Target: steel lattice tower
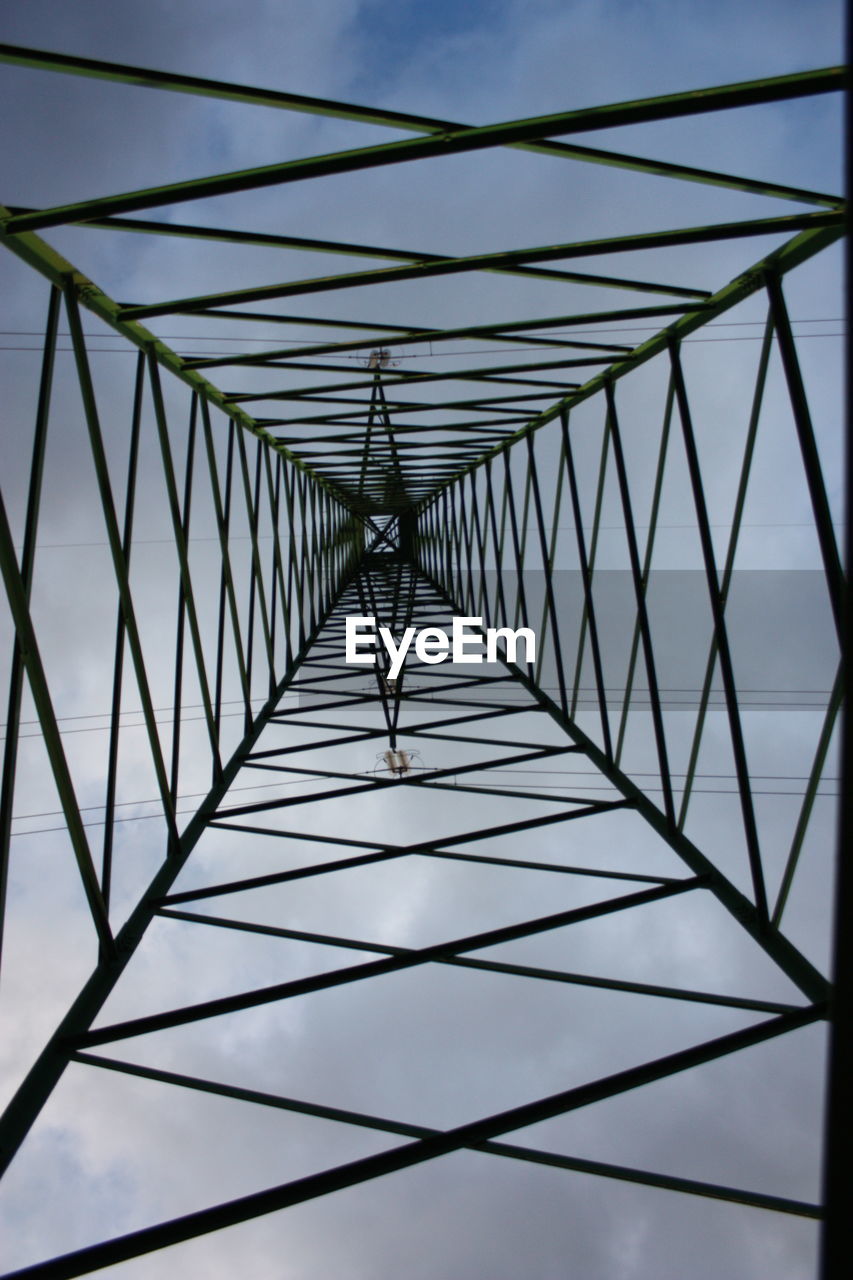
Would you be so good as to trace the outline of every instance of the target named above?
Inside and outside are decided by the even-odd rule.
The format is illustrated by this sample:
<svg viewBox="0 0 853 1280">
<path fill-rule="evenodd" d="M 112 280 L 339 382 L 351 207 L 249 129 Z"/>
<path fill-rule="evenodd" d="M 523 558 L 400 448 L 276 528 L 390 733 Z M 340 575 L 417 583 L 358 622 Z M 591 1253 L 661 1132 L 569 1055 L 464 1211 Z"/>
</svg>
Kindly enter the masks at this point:
<svg viewBox="0 0 853 1280">
<path fill-rule="evenodd" d="M 2 207 L 0 225 L 14 287 L 24 280 L 47 308 L 39 370 L 11 369 L 14 444 L 4 469 L 0 556 L 9 609 L 10 686 L 2 780 L 2 903 L 9 921 L 2 987 L 37 1005 L 43 976 L 16 927 L 75 868 L 67 936 L 57 915 L 55 954 L 75 988 L 54 1030 L 44 1026 L 1 1122 L 3 1171 L 81 1107 L 143 1149 L 148 1108 L 177 1097 L 185 1140 L 213 1144 L 211 1107 L 227 1102 L 255 1125 L 304 1121 L 306 1158 L 260 1186 L 251 1158 L 216 1200 L 60 1245 L 61 1255 L 8 1274 L 69 1278 L 150 1255 L 148 1276 L 183 1265 L 154 1252 L 328 1196 L 375 1182 L 385 1196 L 403 1171 L 424 1165 L 423 1196 L 436 1198 L 450 1157 L 508 1176 L 562 1179 L 557 1197 L 645 1195 L 661 1232 L 689 1205 L 824 1230 L 822 1275 L 842 1276 L 848 1190 L 849 1013 L 824 964 L 833 900 L 844 919 L 844 863 L 834 899 L 829 855 L 837 816 L 825 795 L 841 733 L 847 610 L 837 519 L 840 432 L 788 308 L 798 280 L 836 267 L 846 212 L 839 196 L 574 141 L 592 131 L 750 114 L 779 103 L 810 128 L 809 105 L 844 88 L 838 67 L 482 127 L 3 45 L 4 63 L 108 81 L 117 95 L 158 89 L 413 136 L 47 208 Z M 220 225 L 213 198 L 252 191 L 276 228 L 289 184 L 465 156 L 518 153 L 577 174 L 594 167 L 751 202 L 793 201 L 795 212 L 537 246 L 457 256 Z M 51 245 L 58 231 L 79 236 L 252 249 L 291 263 L 299 252 L 343 255 L 345 272 L 138 302 L 114 299 Z M 814 1097 L 788 1097 L 818 1115 L 823 1075 L 818 1027 L 835 1024 L 822 1197 L 790 1193 L 769 1126 L 739 1181 L 694 1174 L 666 1158 L 667 1134 L 706 1135 L 808 1076 Z M 754 632 L 776 606 L 741 563 L 752 495 L 769 472 L 786 479 L 761 499 L 767 526 L 797 499 L 818 568 L 798 581 L 799 613 L 825 626 L 786 689 L 772 686 L 785 635 Z M 382 648 L 374 668 L 344 663 L 345 618 L 357 615 L 400 636 L 406 628 L 534 629 L 536 658 L 501 647 L 491 663 L 407 663 L 394 678 Z M 495 279 L 504 309 L 443 325 L 384 306 L 391 285 Z M 39 547 L 64 521 L 63 474 L 78 484 L 105 548 L 92 581 L 50 577 Z M 650 1095 L 657 1167 L 590 1150 L 584 1116 Z M 62 816 L 48 869 L 35 875 L 15 843 L 13 800 L 22 793 Z M 101 747 L 84 751 L 68 733 L 72 684 L 106 690 Z M 801 708 L 806 691 L 813 732 L 790 731 L 804 764 L 773 800 L 779 717 Z M 234 354 L 181 353 L 155 331 L 184 320 L 234 344 L 237 327 L 250 339 Z M 757 325 L 748 366 L 687 345 L 722 323 Z M 367 1106 L 357 1083 L 371 1080 L 379 1097 L 412 1096 L 409 1115 Z M 660 550 L 673 527 L 694 556 L 680 576 Z M 673 283 L 703 260 L 683 255 L 699 245 L 714 288 Z M 773 247 L 733 275 L 725 266 L 757 236 Z M 136 357 L 107 373 L 99 355 L 107 336 Z M 195 202 L 199 221 L 149 219 L 149 210 Z M 546 284 L 562 301 L 543 315 L 524 309 Z M 472 1085 L 479 1033 L 495 1065 Z M 74 609 L 90 591 L 100 612 L 80 627 Z M 838 990 L 847 991 L 844 930 L 839 933 Z M 323 315 L 288 300 L 323 292 Z M 604 290 L 601 307 L 579 306 L 582 290 Z"/>
</svg>

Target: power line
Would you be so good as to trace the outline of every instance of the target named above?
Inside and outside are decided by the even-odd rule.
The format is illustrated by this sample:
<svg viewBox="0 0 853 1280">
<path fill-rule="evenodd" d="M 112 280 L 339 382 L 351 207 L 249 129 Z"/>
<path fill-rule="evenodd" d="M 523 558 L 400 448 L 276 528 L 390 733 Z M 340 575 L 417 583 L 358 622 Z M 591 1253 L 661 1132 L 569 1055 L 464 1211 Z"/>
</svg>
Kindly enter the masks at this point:
<svg viewBox="0 0 853 1280">
<path fill-rule="evenodd" d="M 81 542 L 37 542 L 37 550 L 58 549 L 81 549 L 110 546 L 106 539 Z M 740 528 L 764 528 L 769 529 L 792 528 L 814 528 L 814 521 L 756 522 L 740 522 Z M 297 539 L 305 536 L 303 530 L 292 532 L 285 531 L 267 535 L 258 533 L 257 541 L 271 541 L 276 535 L 280 539 L 292 538 Z M 697 529 L 696 524 L 656 522 L 656 530 L 672 530 Z M 174 545 L 174 538 L 134 539 L 134 545 Z M 218 536 L 190 535 L 187 539 L 188 543 L 220 542 Z M 546 525 L 546 532 L 574 530 L 574 525 Z M 599 531 L 625 531 L 626 525 L 599 525 Z M 251 535 L 229 535 L 229 543 L 251 540 Z M 731 524 L 723 522 L 708 525 L 713 529 L 731 530 Z M 635 529 L 649 529 L 650 525 L 635 521 Z M 843 520 L 832 520 L 833 527 L 843 528 Z M 527 531 L 534 530 L 539 526 L 528 524 Z M 22 544 L 15 544 L 16 551 L 22 551 Z M 424 430 L 441 430 L 441 427 L 431 427 Z M 593 525 L 583 525 L 584 530 L 591 529 Z M 487 571 L 496 572 L 496 568 Z"/>
<path fill-rule="evenodd" d="M 744 689 L 739 692 L 746 695 L 777 695 L 772 701 L 760 701 L 740 704 L 753 707 L 810 708 L 821 708 L 825 705 L 819 701 L 790 703 L 778 694 L 802 699 L 808 696 L 829 697 L 832 691 L 817 689 Z M 55 717 L 58 724 L 84 719 L 110 719 L 110 712 Z M 108 724 L 77 728 L 59 729 L 62 735 L 92 732 L 106 732 L 112 725 Z M 676 694 L 699 695 L 704 691 L 699 688 L 673 688 L 659 688 L 660 694 Z M 580 705 L 598 706 L 597 691 L 591 688 L 578 691 L 588 696 L 579 698 Z M 610 703 L 621 701 L 620 694 L 624 697 L 624 689 L 613 687 L 606 691 Z M 682 702 L 674 698 L 663 704 L 672 707 L 695 707 L 698 703 Z M 144 721 L 136 723 L 123 723 L 119 726 L 125 730 L 145 727 Z M 181 715 L 181 724 L 204 721 L 204 716 L 186 717 Z M 121 716 L 142 715 L 142 709 L 122 711 Z M 18 735 L 22 739 L 43 737 L 41 732 Z M 233 718 L 242 715 L 243 711 L 223 713 L 222 718 Z M 500 701 L 505 702 L 511 701 L 522 705 L 525 699 L 512 699 L 502 695 Z M 725 702 L 710 702 L 709 709 L 725 708 Z M 172 707 L 155 708 L 155 714 L 174 712 Z M 19 722 L 27 726 L 34 726 L 40 723 L 36 718 Z M 541 686 L 544 692 L 559 692 L 558 686 Z M 181 710 L 200 710 L 203 704 L 190 704 Z M 159 726 L 168 726 L 174 720 L 167 719 L 154 722 Z M 221 705 L 243 705 L 242 700 L 232 700 Z M 634 689 L 634 696 L 648 694 L 646 689 Z M 651 704 L 634 702 L 636 709 L 643 709 Z M 267 699 L 257 696 L 251 702 L 263 704 Z M 421 693 L 424 686 L 419 689 L 410 689 L 411 693 Z M 354 678 L 358 678 L 360 673 L 354 673 Z M 316 709 L 322 710 L 322 703 Z"/>
<path fill-rule="evenodd" d="M 281 781 L 265 784 L 257 784 L 250 786 L 230 787 L 229 792 L 262 790 L 274 787 L 289 786 L 308 780 L 307 778 L 299 778 L 289 781 Z M 23 814 L 13 814 L 13 821 L 21 821 L 53 816 L 62 816 L 64 810 L 55 810 Z M 143 799 L 116 802 L 115 808 L 132 807 L 138 805 L 157 804 L 162 802 L 160 796 Z M 106 807 L 100 803 L 96 805 L 78 806 L 78 811 L 82 813 L 102 810 Z M 182 793 L 176 798 L 183 800 L 206 797 L 208 792 L 200 793 Z M 122 819 L 117 819 L 114 821 L 134 821 L 141 817 L 163 817 L 162 813 L 151 815 L 138 815 Z M 21 834 L 34 834 L 37 832 L 22 832 Z M 66 828 L 62 827 L 50 830 L 63 830 Z M 104 825 L 102 822 L 88 825 Z M 183 812 L 195 812 L 195 810 L 184 810 Z"/>
<path fill-rule="evenodd" d="M 160 336 L 163 341 L 230 341 L 249 344 L 260 342 L 281 343 L 281 337 L 262 338 L 257 336 L 247 337 L 239 335 L 177 334 L 165 334 Z M 579 334 L 655 331 L 652 325 L 580 329 L 560 327 L 549 330 L 541 330 L 544 335 L 572 333 Z M 726 328 L 763 326 L 765 322 L 761 319 L 750 321 L 709 321 L 704 328 L 724 327 Z M 846 323 L 846 317 L 831 317 L 797 318 L 791 317 L 791 324 Z M 0 336 L 22 336 L 43 337 L 43 330 L 33 331 L 17 329 L 0 329 Z M 58 331 L 57 338 L 67 338 L 72 335 L 67 331 Z M 495 351 L 508 349 L 503 347 L 494 349 Z M 304 340 L 294 336 L 293 341 Z"/>
<path fill-rule="evenodd" d="M 437 359 L 471 355 L 521 353 L 541 350 L 541 346 L 534 347 L 505 345 L 501 348 L 467 349 L 463 352 L 440 352 L 418 353 L 416 358 L 420 361 L 426 359 Z M 761 335 L 732 335 L 728 337 L 712 338 L 687 338 L 682 340 L 682 345 L 705 343 L 740 342 L 755 342 L 764 340 Z M 137 354 L 137 348 L 133 345 L 110 347 L 98 347 L 87 345 L 88 354 Z M 847 335 L 843 332 L 831 333 L 802 333 L 794 335 L 797 341 L 813 338 L 842 338 Z M 15 346 L 8 344 L 0 344 L 0 351 L 31 352 L 43 352 L 43 346 Z M 204 358 L 213 354 L 225 359 L 229 353 L 213 353 L 206 351 L 184 351 L 181 357 L 185 359 Z M 73 347 L 56 346 L 55 353 L 73 353 Z M 336 358 L 356 359 L 362 360 L 364 356 L 343 353 Z M 399 354 L 398 359 L 414 358 Z M 500 374 L 500 366 L 495 366 L 495 373 Z M 324 347 L 328 344 L 318 343 L 313 345 Z M 225 339 L 208 339 L 208 341 L 221 341 Z M 620 357 L 614 352 L 614 362 Z M 273 341 L 270 339 L 260 339 L 257 341 Z M 628 357 L 630 353 L 624 352 L 624 358 Z"/>
<path fill-rule="evenodd" d="M 569 787 L 579 791 L 613 792 L 616 788 L 576 782 L 576 778 L 586 776 L 599 776 L 596 771 L 580 771 L 568 774 L 553 770 L 502 770 L 482 769 L 479 773 L 541 776 L 556 774 L 565 778 L 565 785 L 525 783 L 527 789 L 535 791 L 564 791 Z M 309 774 L 308 776 L 274 783 L 230 788 L 234 792 L 252 791 L 324 781 Z M 800 792 L 789 790 L 752 788 L 750 794 L 768 796 L 789 796 L 800 799 Z M 691 794 L 740 795 L 738 789 L 691 787 Z M 164 818 L 162 813 L 136 815 L 113 819 L 113 824 L 125 823 Z M 20 821 L 62 815 L 62 810 L 13 815 L 13 820 Z M 35 829 L 13 833 L 14 837 L 67 831 L 67 826 L 61 826 Z M 755 775 L 759 780 L 808 781 L 808 777 L 789 775 Z M 121 802 L 116 807 L 123 807 L 159 803 L 159 797 Z M 695 778 L 737 781 L 735 774 L 695 774 Z M 466 787 L 472 786 L 488 794 L 501 794 L 491 787 L 476 787 L 475 783 L 466 782 Z M 105 819 L 81 824 L 88 829 L 106 826 Z M 817 791 L 817 798 L 838 798 L 840 793 Z M 79 813 L 104 809 L 103 805 L 80 806 Z M 184 793 L 179 799 L 205 798 L 206 793 Z M 178 815 L 196 813 L 194 808 L 175 810 Z M 659 775 L 638 772 L 631 777 L 654 777 Z M 821 778 L 821 783 L 838 782 L 837 777 Z M 663 787 L 647 786 L 647 791 L 662 791 Z M 372 776 L 372 771 L 365 771 L 358 776 Z M 687 777 L 679 774 L 672 777 Z"/>
<path fill-rule="evenodd" d="M 282 337 L 244 337 L 240 335 L 162 335 L 161 340 L 177 342 L 198 341 L 209 343 L 239 343 L 253 345 L 264 343 L 281 345 Z M 462 356 L 537 351 L 542 347 L 503 344 L 499 347 L 475 349 L 467 347 L 460 351 L 418 352 L 416 358 L 420 360 Z M 658 331 L 651 326 L 627 326 L 623 328 L 561 329 L 541 330 L 543 336 L 575 336 L 606 335 L 617 336 L 629 333 L 653 333 Z M 684 343 L 697 343 L 747 341 L 763 341 L 763 334 L 745 335 L 738 334 L 711 338 L 686 338 Z M 136 351 L 136 347 L 125 343 L 121 346 L 98 347 L 90 345 L 86 348 L 90 353 L 105 354 L 128 354 Z M 738 322 L 710 322 L 704 328 L 719 327 L 731 328 L 763 325 L 764 321 L 742 321 Z M 846 331 L 817 333 L 807 332 L 793 335 L 798 339 L 813 338 L 836 338 L 846 336 Z M 0 344 L 0 351 L 43 351 L 43 345 L 29 346 L 14 346 L 10 344 Z M 843 317 L 792 320 L 795 324 L 827 323 L 844 323 Z M 328 346 L 327 341 L 315 341 L 308 337 L 292 335 L 289 341 L 302 345 Z M 0 330 L 0 336 L 42 337 L 39 331 Z M 339 353 L 337 358 L 358 361 L 364 358 L 360 352 Z M 205 351 L 183 352 L 184 358 L 202 358 L 212 353 Z M 73 353 L 73 347 L 56 345 L 55 351 L 65 353 Z M 399 359 L 413 358 L 399 352 Z M 371 339 L 365 339 L 365 349 L 371 345 Z M 70 334 L 61 333 L 58 338 L 69 338 Z"/>
<path fill-rule="evenodd" d="M 101 713 L 81 713 L 56 717 L 57 723 L 88 719 L 108 719 L 112 712 L 106 711 Z M 131 708 L 120 711 L 120 717 L 143 714 L 142 708 Z M 175 711 L 175 706 L 162 706 L 153 708 L 154 714 L 162 714 Z M 245 701 L 241 699 L 223 700 L 221 706 L 238 705 L 243 706 Z M 201 709 L 204 703 L 197 704 L 183 704 L 181 710 L 194 710 Z M 19 725 L 36 725 L 41 722 L 37 719 L 19 721 Z M 250 699 L 251 702 L 263 704 L 267 699 L 258 695 L 257 697 Z M 0 728 L 7 728 L 6 722 L 1 722 Z"/>
</svg>

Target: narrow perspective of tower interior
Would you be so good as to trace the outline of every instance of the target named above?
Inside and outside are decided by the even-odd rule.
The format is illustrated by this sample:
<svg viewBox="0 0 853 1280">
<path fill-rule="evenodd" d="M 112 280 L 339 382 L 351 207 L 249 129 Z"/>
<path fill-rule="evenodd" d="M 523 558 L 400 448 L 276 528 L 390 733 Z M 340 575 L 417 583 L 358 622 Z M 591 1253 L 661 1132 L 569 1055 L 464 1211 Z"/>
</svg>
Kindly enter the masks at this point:
<svg viewBox="0 0 853 1280">
<path fill-rule="evenodd" d="M 841 1280 L 846 1226 L 849 993 L 844 946 L 831 943 L 850 894 L 836 861 L 847 785 L 841 748 L 848 625 L 842 546 L 844 447 L 839 106 L 844 70 L 831 67 L 477 125 L 4 43 L 0 59 L 23 93 L 50 86 L 49 150 L 94 103 L 114 116 L 112 164 L 74 183 L 60 163 L 44 181 L 13 162 L 1 211 L 4 405 L 0 559 L 7 602 L 0 638 L 8 670 L 0 828 L 1 1207 L 9 1276 L 74 1277 L 109 1267 L 130 1280 L 168 1276 L 551 1276 Z M 234 168 L 189 180 L 167 155 L 158 187 L 134 158 L 131 121 L 143 102 L 179 130 L 225 129 Z M 272 119 L 276 143 L 262 165 L 239 121 Z"/>
</svg>

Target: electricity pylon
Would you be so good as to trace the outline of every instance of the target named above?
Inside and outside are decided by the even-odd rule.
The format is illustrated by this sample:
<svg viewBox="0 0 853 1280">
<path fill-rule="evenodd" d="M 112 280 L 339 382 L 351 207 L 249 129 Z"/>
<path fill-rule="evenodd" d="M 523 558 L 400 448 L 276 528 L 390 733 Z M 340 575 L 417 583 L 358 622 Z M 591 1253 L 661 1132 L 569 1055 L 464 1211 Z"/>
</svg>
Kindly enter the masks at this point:
<svg viewBox="0 0 853 1280">
<path fill-rule="evenodd" d="M 686 1197 L 812 1223 L 827 1216 L 822 1274 L 839 1276 L 845 1223 L 848 1018 L 823 965 L 830 897 L 817 853 L 834 826 L 821 789 L 838 738 L 848 617 L 830 485 L 831 416 L 802 358 L 786 301 L 787 275 L 828 260 L 845 227 L 842 200 L 832 194 L 574 143 L 577 133 L 784 103 L 840 91 L 842 71 L 830 69 L 481 127 L 3 45 L 0 56 L 14 65 L 410 130 L 415 138 L 38 210 L 4 207 L 2 242 L 49 292 L 26 485 L 4 491 L 0 551 L 13 634 L 3 779 L 2 895 L 11 923 L 26 903 L 14 880 L 13 801 L 49 772 L 65 830 L 59 856 L 74 863 L 90 938 L 89 975 L 20 1081 L 0 1125 L 3 1169 L 45 1122 L 67 1079 L 129 1077 L 189 1099 L 205 1095 L 386 1136 L 381 1146 L 342 1160 L 320 1142 L 308 1172 L 118 1233 L 105 1220 L 101 1234 L 10 1274 L 71 1277 L 121 1262 L 464 1151 L 596 1180 L 605 1190 L 626 1182 L 665 1198 L 658 1222 L 676 1221 Z M 270 204 L 286 183 L 503 148 L 529 151 L 575 167 L 588 164 L 798 204 L 797 213 L 460 257 L 139 217 L 148 208 L 267 188 Z M 546 1022 L 589 1015 L 581 1068 L 554 1043 L 539 1091 L 521 1068 L 500 1105 L 477 1105 L 440 1124 L 208 1073 L 217 1028 L 256 1009 L 270 1055 L 293 1001 L 322 1017 L 322 993 L 376 991 L 393 976 L 440 984 L 447 1006 L 473 992 L 501 1017 L 523 988 Z M 770 1074 L 801 1061 L 804 1030 L 828 1019 L 836 1024 L 823 1198 L 564 1150 L 517 1133 L 697 1071 L 702 1105 L 725 1113 L 728 1086 L 700 1071 L 725 1061 L 759 1108 Z M 394 265 L 168 300 L 118 303 L 57 252 L 41 234 L 70 224 L 94 231 L 389 259 Z M 799 611 L 826 619 L 820 690 L 810 690 L 808 663 L 784 689 L 744 681 L 756 667 L 753 600 L 765 586 L 737 578 L 756 474 L 776 474 L 783 505 L 793 464 L 817 564 Z M 449 325 L 323 316 L 240 309 L 291 297 L 480 272 L 562 291 L 556 311 Z M 111 626 L 67 645 L 40 588 L 40 535 L 64 524 L 57 464 L 89 493 L 110 561 L 77 592 L 111 611 Z M 370 617 L 396 637 L 409 628 L 535 630 L 536 657 L 503 647 L 493 662 L 413 663 L 393 677 L 380 645 L 372 669 L 344 663 L 345 618 Z M 775 237 L 773 249 L 712 289 L 550 265 L 580 258 L 670 251 L 678 275 L 686 246 L 746 245 L 753 236 Z M 225 993 L 211 994 L 205 978 L 227 934 L 324 949 L 319 968 L 282 949 L 278 977 L 237 975 Z M 733 359 L 724 367 L 738 421 L 725 421 L 714 376 L 691 360 L 684 345 L 714 323 L 759 324 L 749 380 Z M 110 693 L 103 752 L 84 766 L 68 735 L 69 675 L 84 655 Z M 765 804 L 775 737 L 760 717 L 799 709 L 807 691 L 815 724 L 785 806 Z M 232 339 L 239 321 L 277 337 L 270 350 L 182 356 L 142 323 L 189 316 Z M 450 903 L 413 944 L 371 932 L 406 886 L 421 878 Z M 100 367 L 94 339 L 108 333 L 138 352 L 134 377 L 119 389 Z M 165 1005 L 134 1004 L 134 967 L 159 954 Z M 297 888 L 310 884 L 331 915 L 308 928 L 287 921 Z M 684 933 L 707 928 L 717 948 L 702 980 L 688 965 Z M 652 296 L 599 311 L 578 308 L 578 287 Z M 675 524 L 695 555 L 679 580 L 659 548 Z M 362 930 L 341 929 L 339 885 L 357 884 Z M 709 1132 L 678 1093 L 675 1126 L 701 1143 Z M 450 358 L 471 341 L 494 344 L 488 359 L 460 368 Z M 21 748 L 30 708 L 44 747 L 35 765 Z M 403 1040 L 388 1018 L 378 1061 L 394 1064 Z M 152 531 L 171 543 L 170 567 L 144 559 Z M 291 325 L 330 330 L 328 342 L 280 339 Z M 121 822 L 135 823 L 148 882 L 130 855 Z M 804 883 L 808 922 L 782 927 Z M 57 430 L 57 385 L 78 440 Z M 101 848 L 86 817 L 100 786 Z M 441 364 L 421 369 L 389 356 L 425 359 L 438 345 Z M 94 1124 L 103 1123 L 99 1085 L 88 1085 Z M 207 380 L 221 370 L 242 383 L 235 391 Z M 181 973 L 174 939 L 200 967 Z M 712 813 L 703 797 L 719 790 L 732 799 Z M 66 323 L 73 365 L 62 362 L 60 323 Z M 141 775 L 157 797 L 138 813 Z M 631 326 L 664 324 L 635 344 Z M 822 1073 L 809 1039 L 811 1079 Z M 774 1048 L 752 1068 L 751 1049 Z M 849 900 L 842 868 L 838 910 Z"/>
</svg>

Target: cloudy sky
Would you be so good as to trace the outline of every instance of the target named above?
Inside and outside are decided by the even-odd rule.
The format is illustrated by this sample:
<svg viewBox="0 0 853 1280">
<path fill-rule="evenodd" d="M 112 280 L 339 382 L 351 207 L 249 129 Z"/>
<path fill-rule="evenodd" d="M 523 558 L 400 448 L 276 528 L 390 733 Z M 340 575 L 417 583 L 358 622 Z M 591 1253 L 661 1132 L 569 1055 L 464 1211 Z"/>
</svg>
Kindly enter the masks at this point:
<svg viewBox="0 0 853 1280">
<path fill-rule="evenodd" d="M 277 0 L 153 2 L 32 0 L 0 6 L 0 41 L 480 124 L 832 65 L 841 60 L 841 3 L 501 0 L 491 3 L 408 0 Z M 104 1055 L 433 1129 L 449 1128 L 760 1021 L 767 1014 L 438 965 L 430 965 L 104 1047 Z M 813 1221 L 467 1151 L 122 1266 L 124 1276 L 371 1277 L 678 1277 L 804 1280 L 815 1273 Z M 0 1200 L 9 1269 L 394 1146 L 399 1137 L 73 1065 L 9 1174 Z M 789 203 L 505 151 L 357 174 L 153 211 L 151 217 L 459 254 L 794 212 Z M 398 131 L 2 66 L 3 204 L 36 207 L 409 136 Z M 810 1201 L 818 1199 L 823 1030 L 819 1026 L 505 1137 L 519 1145 Z M 745 598 L 740 671 L 811 693 L 795 711 L 763 706 L 746 717 L 750 757 L 772 883 L 777 887 L 797 816 L 796 793 L 810 767 L 834 664 L 819 601 L 819 560 L 778 365 L 773 368 L 738 567 L 763 575 L 767 615 L 798 590 L 778 570 L 808 573 L 814 609 L 792 609 L 760 634 Z M 33 609 L 78 796 L 99 849 L 115 596 L 67 338 L 60 341 Z M 202 902 L 189 910 L 395 947 L 417 947 L 588 904 L 641 885 L 417 856 Z M 31 704 L 25 699 L 17 814 L 9 923 L 0 993 L 6 1098 L 94 963 L 90 926 L 62 823 Z M 452 835 L 556 810 L 554 787 L 600 800 L 613 792 L 581 757 L 560 756 L 493 775 L 492 782 L 539 790 L 536 801 L 404 788 L 273 811 L 268 824 L 305 833 L 302 841 L 208 830 L 177 885 L 183 890 L 344 854 L 344 846 L 311 843 L 310 836 L 453 846 Z M 707 893 L 697 893 L 483 950 L 481 958 L 795 1004 L 802 997 Z M 103 1024 L 370 959 L 358 951 L 159 919 L 102 1014 Z M 832 192 L 842 188 L 838 104 L 828 98 L 598 134 L 582 141 Z M 371 265 L 370 261 L 249 248 L 60 228 L 44 237 L 117 300 L 139 303 Z M 636 294 L 576 287 L 566 305 L 559 284 L 480 275 L 295 299 L 297 312 L 444 326 L 647 302 Z M 707 342 L 685 350 L 720 549 L 725 547 L 764 312 L 748 302 Z M 2 485 L 16 537 L 21 530 L 47 286 L 10 254 L 2 255 Z M 156 707 L 169 709 L 177 573 L 149 403 L 145 406 L 133 580 Z M 839 254 L 830 249 L 786 285 L 835 515 L 840 514 Z M 463 847 L 501 856 L 667 878 L 685 867 L 636 814 L 620 811 Z M 151 763 L 139 728 L 123 733 L 114 911 L 118 923 L 163 858 Z M 742 890 L 748 887 L 733 787 L 723 722 L 711 717 L 690 833 Z M 834 766 L 831 757 L 785 926 L 812 962 L 825 968 Z M 135 358 L 97 321 L 86 319 L 107 453 L 119 495 L 126 461 Z M 607 263 L 607 269 L 714 290 L 780 243 L 764 238 Z M 637 504 L 647 507 L 666 381 L 652 365 L 622 384 Z M 200 440 L 190 548 L 206 654 L 213 650 L 219 592 L 214 519 Z M 656 568 L 692 572 L 700 565 L 676 461 L 664 501 Z M 210 354 L 236 348 L 238 327 L 172 315 L 150 323 L 177 350 Z M 196 708 L 184 728 L 180 808 L 189 815 L 210 781 L 206 741 Z M 518 713 L 484 727 L 480 736 L 559 747 L 566 738 L 517 691 Z M 583 512 L 590 520 L 603 413 L 592 401 L 577 412 Z M 421 739 L 419 769 L 490 760 L 510 749 Z M 320 767 L 372 777 L 380 740 L 325 749 Z M 624 539 L 613 485 L 607 488 L 599 566 L 625 571 Z M 625 765 L 640 781 L 647 773 L 649 718 L 638 711 L 629 731 Z M 171 437 L 182 474 L 186 390 L 165 385 Z M 667 714 L 677 759 L 686 759 L 696 706 Z M 317 741 L 318 729 L 268 727 L 261 749 Z M 232 534 L 241 591 L 248 586 L 248 528 L 239 512 Z M 558 446 L 544 429 L 537 447 L 548 507 Z M 284 384 L 252 370 L 221 375 L 229 391 Z M 568 508 L 563 505 L 557 564 L 577 568 Z M 229 745 L 240 739 L 239 685 L 228 670 Z M 274 796 L 244 771 L 229 804 Z M 442 712 L 428 701 L 405 708 L 408 727 L 437 720 Z M 354 730 L 382 723 L 373 707 L 335 715 Z M 695 637 L 672 641 L 672 684 Z M 217 415 L 214 452 L 223 469 L 227 444 Z M 620 685 L 625 659 L 612 641 L 613 685 Z M 581 705 L 579 724 L 595 736 L 595 707 Z M 762 674 L 761 647 L 773 645 L 774 665 Z M 281 329 L 259 327 L 252 339 L 281 339 Z M 185 704 L 199 703 L 198 686 L 188 677 Z M 128 678 L 125 707 L 140 705 Z M 287 338 L 318 339 L 307 325 Z"/>
</svg>

